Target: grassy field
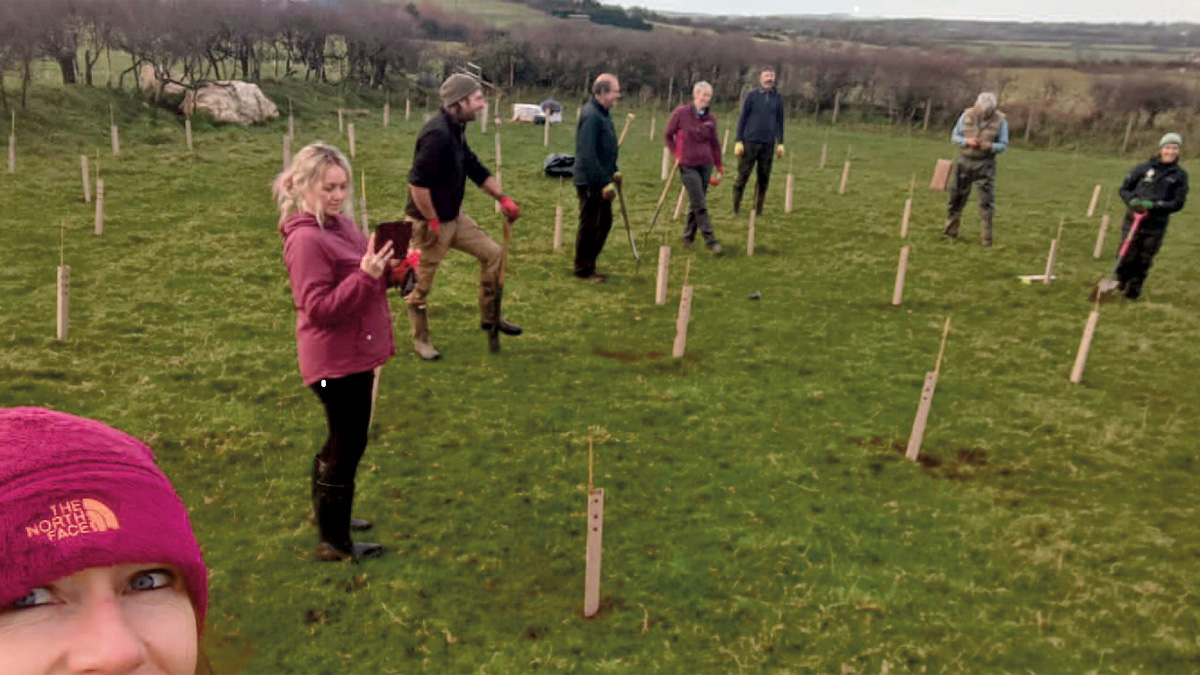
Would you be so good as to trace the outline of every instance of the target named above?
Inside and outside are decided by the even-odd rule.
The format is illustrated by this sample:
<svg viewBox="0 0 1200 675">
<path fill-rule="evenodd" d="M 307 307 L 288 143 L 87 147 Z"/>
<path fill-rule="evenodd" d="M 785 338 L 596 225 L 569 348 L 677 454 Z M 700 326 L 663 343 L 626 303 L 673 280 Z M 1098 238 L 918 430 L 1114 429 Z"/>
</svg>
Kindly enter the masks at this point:
<svg viewBox="0 0 1200 675">
<path fill-rule="evenodd" d="M 505 313 L 527 329 L 491 356 L 476 322 L 474 260 L 452 253 L 431 299 L 431 323 L 444 361 L 423 364 L 405 347 L 384 369 L 372 440 L 360 472 L 358 512 L 374 519 L 386 556 L 357 566 L 314 563 L 315 531 L 305 521 L 309 458 L 323 441 L 323 412 L 296 372 L 291 303 L 269 193 L 287 120 L 248 130 L 197 122 L 195 154 L 185 150 L 182 120 L 118 92 L 39 86 L 17 124 L 17 174 L 0 174 L 0 405 L 43 405 L 103 420 L 149 441 L 188 505 L 211 572 L 211 609 L 204 644 L 217 673 L 346 672 L 1188 672 L 1200 668 L 1195 438 L 1200 437 L 1198 208 L 1177 215 L 1141 302 L 1105 305 L 1083 385 L 1066 380 L 1088 312 L 1087 291 L 1109 267 L 1116 243 L 1111 231 L 1103 260 L 1091 258 L 1098 219 L 1083 216 L 1094 184 L 1103 184 L 1102 205 L 1144 147 L 1122 158 L 1011 150 L 1000 160 L 996 248 L 979 248 L 973 199 L 960 245 L 939 242 L 945 195 L 925 189 L 935 159 L 952 153 L 943 137 L 790 123 L 787 157 L 777 163 L 753 258 L 744 253 L 747 222 L 731 217 L 728 180 L 711 197 L 725 258 L 683 250 L 668 207 L 636 270 L 619 221 L 599 262 L 610 283 L 586 286 L 569 277 L 575 204 L 570 187 L 541 176 L 541 128 L 504 125 L 503 180 L 526 213 L 515 229 Z M 399 215 L 419 112 L 382 129 L 377 100 L 351 100 L 372 220 Z M 595 436 L 596 483 L 607 491 L 602 612 L 592 621 L 582 619 L 588 435 Z M 660 143 L 647 135 L 651 110 L 640 110 L 621 157 L 634 229 L 645 230 L 659 192 Z M 336 89 L 268 86 L 274 100 L 296 102 L 298 146 L 319 138 L 339 143 Z M 954 318 L 921 463 L 904 461 L 903 449 L 946 316 Z M 107 191 L 105 234 L 92 235 L 92 207 L 81 202 L 79 154 L 97 152 Z M 680 286 L 688 260 L 696 298 L 685 358 L 670 358 Z M 72 269 L 71 336 L 55 342 L 55 270 L 61 254 Z M 1054 285 L 1021 286 L 1015 275 L 1041 272 L 1060 216 L 1067 221 Z M 669 303 L 654 305 L 654 248 L 673 245 Z M 889 306 L 898 251 L 913 246 L 904 305 Z M 913 230 L 907 243 L 898 237 L 901 209 L 915 173 Z M 498 232 L 491 204 L 473 190 L 464 209 Z M 567 247 L 555 254 L 551 240 L 555 203 L 566 207 Z M 108 152 L 108 103 L 113 102 L 122 136 L 121 158 Z M 570 124 L 554 128 L 550 151 L 573 151 Z M 796 211 L 782 214 L 784 175 L 796 175 Z M 468 139 L 489 165 L 494 144 L 473 125 Z M 848 146 L 853 163 L 847 195 L 836 194 Z M 402 306 L 394 298 L 398 343 L 408 344 Z M 817 168 L 823 142 L 829 143 L 829 166 Z"/>
</svg>

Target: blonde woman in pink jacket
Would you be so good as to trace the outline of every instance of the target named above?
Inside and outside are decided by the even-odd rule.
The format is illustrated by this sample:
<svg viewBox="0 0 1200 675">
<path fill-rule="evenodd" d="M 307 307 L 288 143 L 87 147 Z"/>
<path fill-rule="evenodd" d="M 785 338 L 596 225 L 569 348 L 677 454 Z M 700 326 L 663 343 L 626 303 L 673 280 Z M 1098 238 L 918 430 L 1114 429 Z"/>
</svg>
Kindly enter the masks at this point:
<svg viewBox="0 0 1200 675">
<path fill-rule="evenodd" d="M 283 255 L 297 312 L 296 332 L 299 366 L 304 383 L 314 391 L 325 409 L 329 434 L 320 453 L 314 459 L 311 478 L 314 515 L 321 536 L 316 558 L 327 562 L 380 555 L 381 545 L 351 541 L 350 531 L 370 529 L 370 522 L 351 518 L 357 466 L 366 448 L 375 370 L 395 353 L 391 316 L 386 297 L 389 269 L 397 265 L 390 240 L 375 252 L 374 234 L 368 239 L 342 209 L 352 192 L 350 185 L 351 167 L 341 151 L 318 141 L 298 151 L 290 166 L 276 178 L 273 191 L 280 213 L 279 230 L 283 239 Z"/>
</svg>

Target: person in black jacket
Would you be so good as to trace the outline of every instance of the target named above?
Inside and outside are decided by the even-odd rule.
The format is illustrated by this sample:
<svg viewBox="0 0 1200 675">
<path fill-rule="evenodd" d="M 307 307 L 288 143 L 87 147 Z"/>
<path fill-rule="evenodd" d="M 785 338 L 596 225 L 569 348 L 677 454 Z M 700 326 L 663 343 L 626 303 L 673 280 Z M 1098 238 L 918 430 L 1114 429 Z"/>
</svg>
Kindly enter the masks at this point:
<svg viewBox="0 0 1200 675">
<path fill-rule="evenodd" d="M 733 213 L 738 216 L 744 190 L 752 170 L 756 169 L 756 212 L 761 215 L 774 157 L 782 158 L 784 151 L 784 101 L 775 87 L 775 70 L 769 66 L 762 69 L 760 76 L 760 85 L 747 94 L 743 102 L 737 126 L 734 153 L 739 159 L 738 173 L 733 188 Z"/>
<path fill-rule="evenodd" d="M 579 201 L 579 225 L 575 247 L 574 276 L 593 283 L 604 282 L 605 276 L 596 273 L 596 261 L 603 248 L 612 225 L 612 202 L 621 179 L 617 166 L 618 142 L 609 111 L 620 98 L 621 92 L 618 80 L 615 75 L 606 73 L 598 76 L 592 85 L 592 95 L 581 111 L 577 126 L 574 180 Z"/>
<path fill-rule="evenodd" d="M 1161 138 L 1159 153 L 1146 162 L 1138 165 L 1125 177 L 1120 189 L 1120 196 L 1129 207 L 1122 228 L 1123 240 L 1129 236 L 1135 213 L 1145 213 L 1124 257 L 1120 261 L 1116 270 L 1118 283 L 1126 298 L 1135 300 L 1139 298 L 1154 257 L 1161 246 L 1171 214 L 1179 211 L 1184 207 L 1188 191 L 1188 177 L 1186 171 L 1178 165 L 1182 137 L 1175 133 L 1168 133 Z"/>
</svg>

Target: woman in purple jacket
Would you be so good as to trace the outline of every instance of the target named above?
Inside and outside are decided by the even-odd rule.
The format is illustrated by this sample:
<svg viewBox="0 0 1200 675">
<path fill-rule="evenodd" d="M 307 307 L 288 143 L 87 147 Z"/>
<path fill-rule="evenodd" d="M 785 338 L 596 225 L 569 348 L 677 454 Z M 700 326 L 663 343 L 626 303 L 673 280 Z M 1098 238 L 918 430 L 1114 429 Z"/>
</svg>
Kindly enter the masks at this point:
<svg viewBox="0 0 1200 675">
<path fill-rule="evenodd" d="M 664 134 L 664 140 L 678 163 L 682 183 L 688 195 L 691 206 L 683 232 L 683 243 L 689 248 L 693 247 L 697 229 L 702 234 L 709 249 L 717 256 L 723 255 L 723 249 L 715 235 L 706 201 L 707 187 L 718 185 L 724 170 L 715 116 L 709 108 L 713 90 L 708 82 L 700 81 L 693 86 L 693 103 L 681 105 L 673 111 Z"/>
<path fill-rule="evenodd" d="M 380 555 L 381 545 L 351 541 L 350 529 L 368 530 L 369 522 L 351 518 L 356 469 L 365 449 L 372 410 L 372 393 L 376 370 L 395 353 L 391 317 L 386 297 L 388 268 L 396 265 L 390 241 L 375 252 L 374 234 L 369 240 L 341 210 L 351 193 L 350 184 L 351 169 L 345 155 L 330 145 L 315 143 L 300 150 L 274 183 L 274 194 L 280 213 L 279 230 L 283 238 L 283 254 L 297 311 L 296 335 L 300 369 L 304 384 L 312 388 L 324 406 L 329 430 L 327 439 L 312 468 L 312 496 L 315 519 L 321 535 L 316 557 L 326 562 Z"/>
</svg>

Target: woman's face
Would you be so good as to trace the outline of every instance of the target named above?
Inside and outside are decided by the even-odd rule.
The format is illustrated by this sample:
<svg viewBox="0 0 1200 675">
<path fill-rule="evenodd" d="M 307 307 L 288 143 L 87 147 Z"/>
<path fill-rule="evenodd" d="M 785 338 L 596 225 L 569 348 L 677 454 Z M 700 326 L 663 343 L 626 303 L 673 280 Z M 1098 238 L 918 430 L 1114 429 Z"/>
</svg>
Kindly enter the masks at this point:
<svg viewBox="0 0 1200 675">
<path fill-rule="evenodd" d="M 306 195 L 306 202 L 315 211 L 326 216 L 335 216 L 341 213 L 341 209 L 347 195 L 348 185 L 348 177 L 346 171 L 335 165 L 327 168 L 322 176 L 310 186 Z"/>
<path fill-rule="evenodd" d="M 86 569 L 45 586 L 30 590 L 26 597 L 0 610 L 0 652 L 3 656 L 3 669 L 23 673 L 162 673 L 192 675 L 196 669 L 198 645 L 196 618 L 181 575 L 172 566 L 139 564 Z"/>
<path fill-rule="evenodd" d="M 1162 162 L 1170 164 L 1175 162 L 1179 159 L 1180 149 L 1179 145 L 1173 144 L 1167 144 L 1160 149 L 1160 157 Z"/>
<path fill-rule="evenodd" d="M 707 88 L 701 88 L 694 91 L 693 96 L 693 101 L 694 105 L 697 110 L 706 110 L 712 98 L 712 90 Z"/>
</svg>

